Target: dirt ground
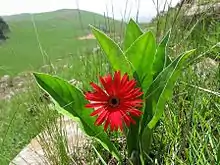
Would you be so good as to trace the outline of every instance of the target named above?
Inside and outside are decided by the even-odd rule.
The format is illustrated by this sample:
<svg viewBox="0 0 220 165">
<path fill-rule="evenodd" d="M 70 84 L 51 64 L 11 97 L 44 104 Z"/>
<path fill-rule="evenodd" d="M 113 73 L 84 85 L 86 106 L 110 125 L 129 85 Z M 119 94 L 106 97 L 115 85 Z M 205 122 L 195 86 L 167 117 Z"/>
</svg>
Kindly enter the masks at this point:
<svg viewBox="0 0 220 165">
<path fill-rule="evenodd" d="M 78 37 L 78 40 L 86 40 L 95 39 L 95 36 L 92 34 L 88 34 L 88 35 L 80 37 Z"/>
</svg>

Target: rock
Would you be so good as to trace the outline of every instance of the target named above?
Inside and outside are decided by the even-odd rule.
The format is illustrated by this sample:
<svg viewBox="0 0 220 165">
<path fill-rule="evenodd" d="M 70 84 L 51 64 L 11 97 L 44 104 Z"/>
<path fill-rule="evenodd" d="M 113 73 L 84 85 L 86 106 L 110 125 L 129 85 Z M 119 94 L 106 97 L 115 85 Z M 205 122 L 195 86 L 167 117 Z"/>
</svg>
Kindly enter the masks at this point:
<svg viewBox="0 0 220 165">
<path fill-rule="evenodd" d="M 2 99 L 6 100 L 10 100 L 12 97 L 13 96 L 18 93 L 23 92 L 27 89 L 28 86 L 25 84 L 30 83 L 30 74 L 28 73 L 22 73 L 14 77 L 10 77 L 9 75 L 5 75 L 1 78 L 0 79 L 0 100 Z"/>
<path fill-rule="evenodd" d="M 198 75 L 202 77 L 203 78 L 207 77 L 207 75 L 209 75 L 211 73 L 216 73 L 216 72 L 218 68 L 219 62 L 216 61 L 212 59 L 207 57 L 208 58 L 205 58 L 194 66 L 194 67 L 196 70 Z"/>
<path fill-rule="evenodd" d="M 17 85 L 18 89 L 19 88 L 23 87 L 24 83 L 23 82 L 19 82 Z"/>
<path fill-rule="evenodd" d="M 195 5 L 194 3 L 191 7 L 187 5 L 184 7 L 188 10 L 185 12 L 185 16 L 190 17 L 196 15 L 200 15 L 204 13 L 207 15 L 211 15 L 215 13 L 220 13 L 219 10 L 220 12 L 220 3 L 214 3 L 216 4 L 211 3 L 203 4 L 204 5 L 199 5 L 195 3 Z"/>
<path fill-rule="evenodd" d="M 0 78 L 0 95 L 1 97 L 1 93 L 7 93 L 7 90 L 8 88 L 13 86 L 11 77 L 8 75 L 4 75 L 4 76 Z"/>
<path fill-rule="evenodd" d="M 50 137 L 51 133 L 50 131 L 49 135 L 47 129 L 42 132 L 33 139 L 31 141 L 10 163 L 9 165 L 15 165 L 13 164 L 20 165 L 30 164 L 33 165 L 42 165 L 49 164 L 47 159 L 47 155 L 44 153 L 47 153 L 47 147 L 44 147 L 45 144 L 49 145 L 49 147 L 55 147 L 54 143 L 55 139 L 55 137 Z M 86 137 L 81 131 L 78 126 L 76 122 L 67 117 L 61 117 L 63 118 L 57 120 L 57 125 L 62 127 L 60 128 L 62 129 L 53 130 L 49 130 L 58 135 L 58 132 L 55 131 L 60 130 L 59 134 L 62 134 L 62 136 L 66 137 L 67 141 L 68 149 L 70 155 L 77 150 L 78 147 L 83 147 L 88 141 Z M 42 139 L 43 136 L 43 141 Z M 54 148 L 49 148 L 52 149 Z"/>
<path fill-rule="evenodd" d="M 7 82 L 9 81 L 10 77 L 9 75 L 5 75 L 0 79 L 0 83 Z"/>
</svg>

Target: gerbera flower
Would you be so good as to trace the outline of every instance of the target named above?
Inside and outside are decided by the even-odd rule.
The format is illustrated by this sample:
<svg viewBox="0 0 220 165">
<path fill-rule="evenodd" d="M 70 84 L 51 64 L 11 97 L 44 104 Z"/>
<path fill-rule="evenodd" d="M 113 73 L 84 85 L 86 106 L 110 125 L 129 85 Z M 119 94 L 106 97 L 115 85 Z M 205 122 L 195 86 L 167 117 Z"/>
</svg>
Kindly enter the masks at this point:
<svg viewBox="0 0 220 165">
<path fill-rule="evenodd" d="M 129 80 L 127 73 L 121 79 L 121 74 L 119 70 L 114 73 L 114 79 L 110 74 L 104 77 L 100 77 L 100 81 L 103 87 L 103 88 L 94 83 L 89 84 L 93 87 L 94 92 L 85 92 L 85 98 L 91 102 L 85 106 L 88 108 L 94 108 L 94 110 L 91 114 L 91 116 L 98 116 L 95 122 L 95 125 L 100 125 L 104 123 L 104 130 L 106 131 L 109 125 L 111 131 L 117 131 L 119 127 L 122 132 L 123 130 L 123 125 L 130 126 L 131 123 L 135 124 L 135 120 L 133 120 L 131 116 L 135 116 L 139 117 L 142 113 L 142 112 L 136 108 L 140 108 L 142 105 L 142 101 L 139 97 L 142 95 L 141 88 L 136 87 L 136 81 L 133 79 Z"/>
</svg>

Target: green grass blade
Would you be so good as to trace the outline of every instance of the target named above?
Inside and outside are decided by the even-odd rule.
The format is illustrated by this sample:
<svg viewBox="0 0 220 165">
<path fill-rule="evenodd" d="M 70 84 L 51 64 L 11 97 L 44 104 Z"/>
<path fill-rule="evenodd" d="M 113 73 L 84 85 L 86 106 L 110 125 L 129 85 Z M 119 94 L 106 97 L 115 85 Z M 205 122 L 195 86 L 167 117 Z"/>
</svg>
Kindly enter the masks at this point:
<svg viewBox="0 0 220 165">
<path fill-rule="evenodd" d="M 103 165 L 107 165 L 107 164 L 103 158 L 94 146 L 92 146 L 93 149 L 102 163 Z"/>
<path fill-rule="evenodd" d="M 139 26 L 135 23 L 136 22 L 132 19 L 131 18 L 127 26 L 126 27 L 126 31 L 124 41 L 124 51 L 126 51 L 138 37 L 142 35 L 143 33 Z"/>
<path fill-rule="evenodd" d="M 217 165 L 220 163 L 220 144 L 219 144 L 217 157 Z"/>
<path fill-rule="evenodd" d="M 86 103 L 86 101 L 84 97 L 82 92 L 78 89 L 70 84 L 66 81 L 58 77 L 52 76 L 46 74 L 38 73 L 34 73 L 35 78 L 39 86 L 53 98 L 60 106 L 61 107 L 67 111 L 65 114 L 70 114 L 68 115 L 72 118 L 78 118 L 80 123 L 83 128 L 84 132 L 88 135 L 95 138 L 97 140 L 102 144 L 102 146 L 115 156 L 119 161 L 120 159 L 120 155 L 118 151 L 114 145 L 112 143 L 102 127 L 98 127 L 94 125 L 95 118 L 91 117 L 90 114 L 92 111 L 92 109 L 88 109 L 84 107 Z M 64 110 L 62 111 L 61 112 L 59 108 L 58 111 L 62 113 Z"/>
</svg>

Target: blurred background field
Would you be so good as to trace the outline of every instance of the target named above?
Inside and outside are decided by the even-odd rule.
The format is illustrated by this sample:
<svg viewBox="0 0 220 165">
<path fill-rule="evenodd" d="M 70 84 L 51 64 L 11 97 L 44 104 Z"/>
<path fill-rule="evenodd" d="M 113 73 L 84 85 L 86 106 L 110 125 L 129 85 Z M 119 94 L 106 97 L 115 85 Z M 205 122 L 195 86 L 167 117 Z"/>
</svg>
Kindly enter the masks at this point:
<svg viewBox="0 0 220 165">
<path fill-rule="evenodd" d="M 12 16 L 3 17 L 4 19 L 9 25 L 11 32 L 9 35 L 10 39 L 5 42 L 7 43 L 2 43 L 0 49 L 0 57 L 1 65 L 0 74 L 2 75 L 6 73 L 12 75 L 18 74 L 20 72 L 27 70 L 33 70 L 47 64 L 51 61 L 56 62 L 54 61 L 66 58 L 72 55 L 80 54 L 82 51 L 87 52 L 91 51 L 94 46 L 95 48 L 95 43 L 94 38 L 86 41 L 80 37 L 84 37 L 90 34 L 90 31 L 88 25 L 94 23 L 94 20 L 97 26 L 102 25 L 107 26 L 107 24 L 105 25 L 105 18 L 101 15 L 89 12 L 84 11 L 72 10 L 68 10 L 61 10 L 53 12 L 44 13 L 40 14 L 23 14 Z"/>
</svg>

